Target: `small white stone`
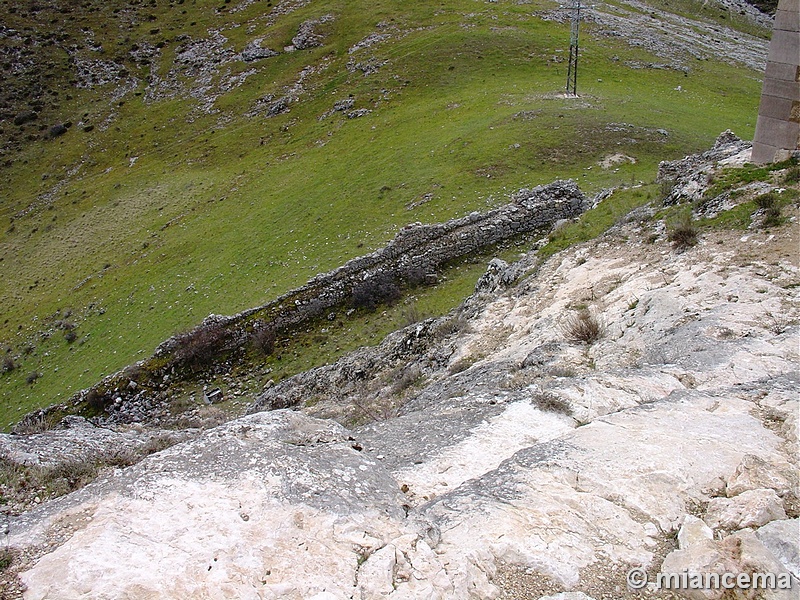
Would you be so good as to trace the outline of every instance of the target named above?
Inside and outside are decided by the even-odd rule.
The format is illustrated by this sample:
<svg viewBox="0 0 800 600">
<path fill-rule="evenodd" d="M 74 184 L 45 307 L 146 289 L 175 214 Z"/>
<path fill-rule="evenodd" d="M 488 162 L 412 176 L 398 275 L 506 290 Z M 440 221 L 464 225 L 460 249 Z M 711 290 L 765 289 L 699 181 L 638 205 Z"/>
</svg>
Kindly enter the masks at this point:
<svg viewBox="0 0 800 600">
<path fill-rule="evenodd" d="M 693 546 L 701 545 L 708 541 L 713 540 L 713 531 L 700 519 L 692 515 L 686 515 L 682 526 L 678 534 L 678 539 L 679 549 L 684 550 Z"/>
</svg>

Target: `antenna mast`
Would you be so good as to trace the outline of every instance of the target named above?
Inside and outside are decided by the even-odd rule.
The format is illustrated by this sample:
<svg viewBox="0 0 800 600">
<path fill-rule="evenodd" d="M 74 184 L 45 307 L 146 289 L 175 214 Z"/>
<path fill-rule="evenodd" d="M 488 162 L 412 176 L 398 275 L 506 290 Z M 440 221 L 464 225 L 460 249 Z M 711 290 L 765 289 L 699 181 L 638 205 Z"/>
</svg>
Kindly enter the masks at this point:
<svg viewBox="0 0 800 600">
<path fill-rule="evenodd" d="M 568 95 L 577 96 L 577 79 L 578 63 L 579 41 L 579 29 L 581 4 L 581 0 L 572 0 L 571 32 L 569 62 L 566 90 Z"/>
</svg>

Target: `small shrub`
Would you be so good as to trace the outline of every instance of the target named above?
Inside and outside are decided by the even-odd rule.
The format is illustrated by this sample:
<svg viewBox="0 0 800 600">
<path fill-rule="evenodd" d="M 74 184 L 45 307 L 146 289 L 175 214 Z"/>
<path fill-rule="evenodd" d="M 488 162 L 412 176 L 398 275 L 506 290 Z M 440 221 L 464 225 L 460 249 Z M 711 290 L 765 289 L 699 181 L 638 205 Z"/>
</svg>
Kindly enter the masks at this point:
<svg viewBox="0 0 800 600">
<path fill-rule="evenodd" d="M 410 267 L 402 271 L 401 278 L 412 287 L 418 287 L 426 282 L 426 272 L 424 269 L 417 267 Z"/>
<path fill-rule="evenodd" d="M 305 311 L 309 318 L 313 319 L 321 317 L 324 314 L 328 307 L 322 299 L 318 298 L 315 298 L 307 302 L 304 307 Z"/>
<path fill-rule="evenodd" d="M 41 377 L 41 373 L 40 373 L 36 371 L 33 371 L 27 375 L 26 379 L 26 383 L 30 385 L 34 383 L 36 381 Z"/>
<path fill-rule="evenodd" d="M 274 352 L 277 339 L 277 335 L 274 329 L 269 326 L 263 326 L 255 329 L 251 337 L 251 342 L 253 346 L 267 356 L 271 355 Z"/>
<path fill-rule="evenodd" d="M 438 279 L 437 275 L 421 267 L 408 267 L 400 271 L 400 278 L 410 286 L 413 288 L 425 285 L 432 285 L 436 283 Z"/>
<path fill-rule="evenodd" d="M 670 196 L 674 190 L 677 183 L 677 179 L 665 179 L 660 182 L 660 197 L 663 202 L 667 200 Z"/>
<path fill-rule="evenodd" d="M 48 130 L 46 137 L 50 139 L 54 139 L 66 133 L 68 129 L 65 124 L 58 124 L 51 126 Z"/>
<path fill-rule="evenodd" d="M 672 242 L 673 246 L 676 250 L 683 251 L 697 244 L 698 231 L 697 228 L 692 221 L 690 213 L 684 213 L 669 225 L 668 230 L 668 239 Z"/>
<path fill-rule="evenodd" d="M 532 404 L 541 411 L 552 412 L 571 416 L 573 413 L 572 409 L 569 403 L 563 399 L 550 392 L 544 392 L 534 396 L 532 399 Z"/>
<path fill-rule="evenodd" d="M 4 548 L 0 548 L 0 572 L 6 571 L 10 567 L 12 566 L 15 560 L 15 552 L 10 548 L 6 547 Z"/>
<path fill-rule="evenodd" d="M 404 371 L 398 380 L 394 384 L 392 387 L 392 391 L 394 395 L 398 395 L 420 381 L 423 377 L 421 370 L 416 366 L 412 366 Z"/>
<path fill-rule="evenodd" d="M 597 341 L 604 335 L 605 329 L 601 320 L 587 309 L 582 309 L 569 318 L 563 328 L 564 333 L 568 339 L 577 342 L 591 344 Z"/>
<path fill-rule="evenodd" d="M 64 337 L 66 341 L 68 344 L 72 344 L 77 338 L 77 333 L 73 330 L 69 330 L 65 332 Z"/>
<path fill-rule="evenodd" d="M 148 456 L 166 449 L 174 445 L 178 442 L 178 439 L 167 434 L 159 434 L 149 439 L 139 450 L 139 451 L 142 456 Z"/>
<path fill-rule="evenodd" d="M 133 465 L 139 462 L 143 457 L 143 455 L 137 451 L 126 448 L 122 448 L 107 454 L 108 455 L 100 457 L 101 464 L 105 466 L 120 467 L 125 467 Z"/>
<path fill-rule="evenodd" d="M 780 226 L 783 220 L 781 214 L 781 209 L 777 207 L 765 210 L 765 215 L 761 225 L 766 228 Z"/>
<path fill-rule="evenodd" d="M 577 371 L 573 367 L 566 365 L 555 365 L 548 368 L 547 371 L 548 374 L 554 377 L 565 378 L 569 378 L 577 376 Z"/>
<path fill-rule="evenodd" d="M 425 320 L 426 316 L 420 310 L 416 304 L 410 306 L 406 308 L 402 311 L 402 324 L 404 327 L 412 325 L 420 322 Z"/>
<path fill-rule="evenodd" d="M 439 341 L 443 340 L 449 336 L 465 330 L 468 326 L 468 321 L 463 317 L 459 315 L 459 316 L 448 318 L 438 324 L 434 332 L 434 338 Z"/>
<path fill-rule="evenodd" d="M 767 210 L 776 207 L 777 203 L 777 196 L 772 192 L 771 192 L 760 195 L 753 200 L 756 205 L 761 209 Z"/>
<path fill-rule="evenodd" d="M 781 217 L 781 210 L 778 197 L 774 192 L 770 192 L 757 197 L 753 200 L 757 207 L 763 211 L 763 218 L 761 222 L 761 226 L 766 228 L 780 225 L 782 220 Z"/>
<path fill-rule="evenodd" d="M 794 184 L 800 182 L 800 166 L 796 165 L 787 169 L 787 170 L 783 177 L 783 182 L 787 184 Z"/>
<path fill-rule="evenodd" d="M 788 328 L 790 323 L 788 319 L 782 315 L 776 315 L 769 311 L 764 313 L 762 321 L 762 326 L 776 335 L 780 335 Z"/>
<path fill-rule="evenodd" d="M 515 391 L 525 388 L 537 382 L 541 378 L 541 373 L 536 369 L 527 369 L 523 370 L 518 370 L 513 373 L 509 372 L 502 382 L 501 380 L 500 387 L 503 389 Z M 519 368 L 522 368 L 521 365 L 515 365 Z"/>
<path fill-rule="evenodd" d="M 123 372 L 124 377 L 132 381 L 139 383 L 143 378 L 145 371 L 140 364 L 135 363 L 126 367 Z"/>
<path fill-rule="evenodd" d="M 25 479 L 26 467 L 23 466 L 5 457 L 0 457 L 0 486 L 7 488 L 16 489 L 25 485 Z"/>
<path fill-rule="evenodd" d="M 60 419 L 57 411 L 46 411 L 42 408 L 24 416 L 18 423 L 13 426 L 12 431 L 15 435 L 26 435 L 43 432 L 53 429 Z"/>
<path fill-rule="evenodd" d="M 211 325 L 202 325 L 191 331 L 177 337 L 178 346 L 175 352 L 175 357 L 178 363 L 194 368 L 206 367 L 216 359 L 224 348 L 230 334 L 222 325 L 213 324 Z"/>
<path fill-rule="evenodd" d="M 381 273 L 375 275 L 353 287 L 351 298 L 351 307 L 358 309 L 363 308 L 370 311 L 374 311 L 379 304 L 390 304 L 400 298 L 401 294 L 398 286 L 393 275 L 386 273 Z"/>
<path fill-rule="evenodd" d="M 100 392 L 96 389 L 93 388 L 89 390 L 84 399 L 85 402 L 90 411 L 95 414 L 102 413 L 111 402 L 111 398 Z"/>
<path fill-rule="evenodd" d="M 467 370 L 468 369 L 479 360 L 480 357 L 470 355 L 460 359 L 451 364 L 448 369 L 448 374 L 457 374 Z"/>
<path fill-rule="evenodd" d="M 99 468 L 97 464 L 91 460 L 83 460 L 77 459 L 72 461 L 60 464 L 47 470 L 45 474 L 43 483 L 45 488 L 52 494 L 57 495 L 63 495 L 80 488 L 94 480 L 98 474 Z"/>
<path fill-rule="evenodd" d="M 56 328 L 61 329 L 65 331 L 71 331 L 76 328 L 76 324 L 72 322 L 64 320 L 57 320 L 55 323 Z"/>
<path fill-rule="evenodd" d="M 2 373 L 8 373 L 16 369 L 17 366 L 12 356 L 7 355 L 3 357 L 2 366 Z"/>
</svg>

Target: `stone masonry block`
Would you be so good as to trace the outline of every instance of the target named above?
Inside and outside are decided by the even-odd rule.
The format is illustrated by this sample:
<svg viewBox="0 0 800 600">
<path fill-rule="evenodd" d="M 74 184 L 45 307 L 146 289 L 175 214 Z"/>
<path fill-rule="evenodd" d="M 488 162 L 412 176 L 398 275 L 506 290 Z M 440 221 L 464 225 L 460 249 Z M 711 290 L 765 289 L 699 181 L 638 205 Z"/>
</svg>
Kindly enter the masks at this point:
<svg viewBox="0 0 800 600">
<path fill-rule="evenodd" d="M 759 115 L 776 119 L 789 120 L 792 113 L 793 102 L 791 99 L 771 96 L 764 94 L 761 99 L 759 110 Z"/>
<path fill-rule="evenodd" d="M 774 161 L 777 154 L 800 149 L 800 0 L 779 0 L 770 46 L 752 152 L 752 161 L 758 165 Z"/>
<path fill-rule="evenodd" d="M 798 12 L 793 12 L 786 10 L 777 10 L 775 17 L 775 23 L 774 28 L 775 30 L 792 32 L 800 32 L 800 19 L 798 19 Z"/>
<path fill-rule="evenodd" d="M 759 141 L 767 145 L 775 146 L 776 148 L 791 149 L 797 148 L 798 136 L 800 132 L 800 125 L 784 120 L 775 119 L 763 116 L 759 116 L 757 123 L 757 127 L 759 131 Z"/>
<path fill-rule="evenodd" d="M 800 37 L 795 32 L 775 30 L 769 48 L 768 62 L 774 62 L 797 65 L 800 60 Z"/>
<path fill-rule="evenodd" d="M 765 79 L 772 79 L 782 81 L 800 81 L 800 67 L 794 65 L 783 63 L 776 63 L 772 62 L 767 64 L 765 75 Z"/>
<path fill-rule="evenodd" d="M 762 90 L 762 94 L 765 95 L 794 100 L 800 100 L 800 83 L 789 81 L 782 81 L 771 79 L 765 79 Z"/>
</svg>

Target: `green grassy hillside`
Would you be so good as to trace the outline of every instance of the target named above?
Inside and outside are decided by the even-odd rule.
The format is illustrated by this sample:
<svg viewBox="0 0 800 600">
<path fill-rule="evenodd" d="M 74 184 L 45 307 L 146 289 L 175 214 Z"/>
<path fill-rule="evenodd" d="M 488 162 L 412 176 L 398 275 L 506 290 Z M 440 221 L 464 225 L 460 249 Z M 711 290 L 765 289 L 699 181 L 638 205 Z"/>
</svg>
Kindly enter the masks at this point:
<svg viewBox="0 0 800 600">
<path fill-rule="evenodd" d="M 199 323 L 209 313 L 229 314 L 262 303 L 322 272 L 383 244 L 408 221 L 435 222 L 504 203 L 512 191 L 561 178 L 576 177 L 586 192 L 653 178 L 657 162 L 709 147 L 719 132 L 729 127 L 742 137 L 752 136 L 760 93 L 760 74 L 739 65 L 693 58 L 688 70 L 633 68 L 660 59 L 618 37 L 598 37 L 591 22 L 582 27 L 580 98 L 563 97 L 570 26 L 541 18 L 556 3 L 460 0 L 430 3 L 377 0 L 255 1 L 87 2 L 69 10 L 51 2 L 39 9 L 5 0 L 3 21 L 17 34 L 2 39 L 5 58 L 26 47 L 39 62 L 4 83 L 0 185 L 0 333 L 7 372 L 0 375 L 0 422 L 3 426 L 35 407 L 51 404 L 150 353 L 165 338 Z M 285 52 L 303 22 L 314 18 L 321 45 Z M 255 40 L 280 54 L 251 62 L 233 58 Z M 99 74 L 98 60 L 113 72 L 110 82 L 90 85 L 77 67 L 88 64 Z M 636 159 L 604 170 L 597 162 L 617 152 Z M 14 119 L 33 107 L 37 119 L 15 126 Z M 49 127 L 67 122 L 72 125 L 55 138 Z M 353 106 L 336 112 L 334 104 L 349 98 Z"/>
</svg>

